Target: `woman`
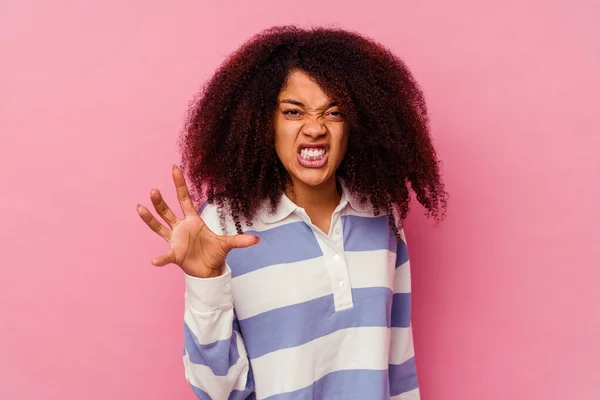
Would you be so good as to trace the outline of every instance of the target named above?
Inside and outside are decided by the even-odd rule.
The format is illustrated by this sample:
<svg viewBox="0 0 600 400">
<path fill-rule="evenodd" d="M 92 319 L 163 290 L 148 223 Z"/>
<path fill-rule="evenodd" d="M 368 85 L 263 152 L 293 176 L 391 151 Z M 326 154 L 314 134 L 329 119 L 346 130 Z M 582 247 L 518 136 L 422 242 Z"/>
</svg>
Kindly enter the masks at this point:
<svg viewBox="0 0 600 400">
<path fill-rule="evenodd" d="M 404 63 L 376 42 L 346 30 L 287 26 L 270 28 L 252 38 L 226 60 L 193 103 L 181 142 L 183 170 L 173 166 L 173 176 L 184 219 L 175 216 L 156 189 L 151 192 L 152 204 L 169 227 L 160 224 L 146 208 L 138 205 L 138 213 L 150 228 L 170 243 L 170 251 L 152 260 L 153 265 L 178 264 L 185 274 L 186 289 L 184 362 L 186 377 L 199 399 L 419 399 L 410 317 L 410 268 L 402 222 L 409 211 L 409 183 L 419 201 L 437 221 L 445 214 L 447 196 L 439 174 L 436 155 L 430 139 L 424 97 Z M 198 212 L 193 205 L 207 199 Z M 183 171 L 187 172 L 191 190 L 187 187 Z"/>
</svg>

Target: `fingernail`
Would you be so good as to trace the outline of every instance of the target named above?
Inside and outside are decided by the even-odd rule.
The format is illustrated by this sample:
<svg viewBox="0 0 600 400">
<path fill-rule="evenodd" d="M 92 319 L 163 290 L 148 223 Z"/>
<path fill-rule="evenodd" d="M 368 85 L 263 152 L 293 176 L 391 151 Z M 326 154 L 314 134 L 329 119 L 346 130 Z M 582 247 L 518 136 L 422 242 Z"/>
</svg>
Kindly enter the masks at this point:
<svg viewBox="0 0 600 400">
<path fill-rule="evenodd" d="M 256 235 L 255 240 L 255 244 L 258 244 L 260 241 L 260 237 L 257 237 Z"/>
<path fill-rule="evenodd" d="M 178 168 L 176 164 L 172 164 L 174 165 L 172 167 L 173 169 Z"/>
</svg>

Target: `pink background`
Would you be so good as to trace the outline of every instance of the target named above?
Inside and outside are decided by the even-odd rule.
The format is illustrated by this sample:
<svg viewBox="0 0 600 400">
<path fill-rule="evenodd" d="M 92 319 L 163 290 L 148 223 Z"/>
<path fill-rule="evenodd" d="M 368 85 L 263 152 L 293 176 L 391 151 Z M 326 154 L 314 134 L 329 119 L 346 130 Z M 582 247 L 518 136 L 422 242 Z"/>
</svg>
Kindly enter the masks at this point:
<svg viewBox="0 0 600 400">
<path fill-rule="evenodd" d="M 599 118 L 600 69 L 598 3 L 590 0 L 484 2 L 476 0 L 400 2 L 371 0 L 367 6 L 344 1 L 209 1 L 19 1 L 0 4 L 0 157 L 2 265 L 0 271 L 0 399 L 194 399 L 184 377 L 181 359 L 184 279 L 175 265 L 160 270 L 150 265 L 151 258 L 167 250 L 169 245 L 146 227 L 134 211 L 137 202 L 150 206 L 149 189 L 158 187 L 180 216 L 170 175 L 171 165 L 179 160 L 175 143 L 188 101 L 227 55 L 254 33 L 273 24 L 327 24 L 357 30 L 382 42 L 406 60 L 427 95 L 435 144 L 444 163 L 444 179 L 451 196 L 447 220 L 436 229 L 416 201 L 406 226 L 413 271 L 415 340 L 422 395 L 425 400 L 600 399 L 600 311 L 598 221 L 600 123 Z"/>
</svg>

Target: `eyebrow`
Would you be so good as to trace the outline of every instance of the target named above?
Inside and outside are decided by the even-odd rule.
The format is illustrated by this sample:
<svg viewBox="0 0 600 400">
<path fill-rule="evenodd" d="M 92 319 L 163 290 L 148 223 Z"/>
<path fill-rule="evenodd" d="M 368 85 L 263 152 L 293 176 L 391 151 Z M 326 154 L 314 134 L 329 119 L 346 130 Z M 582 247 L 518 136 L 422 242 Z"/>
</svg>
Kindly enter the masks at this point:
<svg viewBox="0 0 600 400">
<path fill-rule="evenodd" d="M 305 108 L 307 107 L 302 102 L 295 100 L 287 98 L 281 100 L 280 103 L 287 103 L 299 106 Z M 331 102 L 324 108 L 326 109 L 335 106 L 336 106 L 340 103 L 333 101 L 335 102 Z"/>
</svg>

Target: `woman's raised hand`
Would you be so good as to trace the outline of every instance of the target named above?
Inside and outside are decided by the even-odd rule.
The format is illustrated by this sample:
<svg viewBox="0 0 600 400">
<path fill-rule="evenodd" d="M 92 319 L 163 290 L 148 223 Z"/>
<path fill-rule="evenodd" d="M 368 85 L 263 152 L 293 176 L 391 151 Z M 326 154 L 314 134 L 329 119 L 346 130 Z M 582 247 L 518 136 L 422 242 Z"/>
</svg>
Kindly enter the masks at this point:
<svg viewBox="0 0 600 400">
<path fill-rule="evenodd" d="M 184 215 L 183 219 L 178 218 L 166 204 L 159 191 L 155 189 L 151 190 L 150 197 L 156 211 L 167 224 L 168 228 L 158 221 L 146 207 L 138 204 L 137 211 L 142 220 L 155 232 L 169 243 L 171 247 L 167 252 L 152 259 L 152 265 L 162 266 L 172 263 L 177 264 L 186 274 L 201 278 L 209 278 L 221 275 L 227 253 L 234 248 L 248 247 L 260 242 L 258 237 L 248 234 L 229 236 L 219 236 L 212 232 L 204 222 L 195 209 L 189 193 L 183 173 L 175 164 L 172 170 L 173 178 L 179 202 Z"/>
</svg>

